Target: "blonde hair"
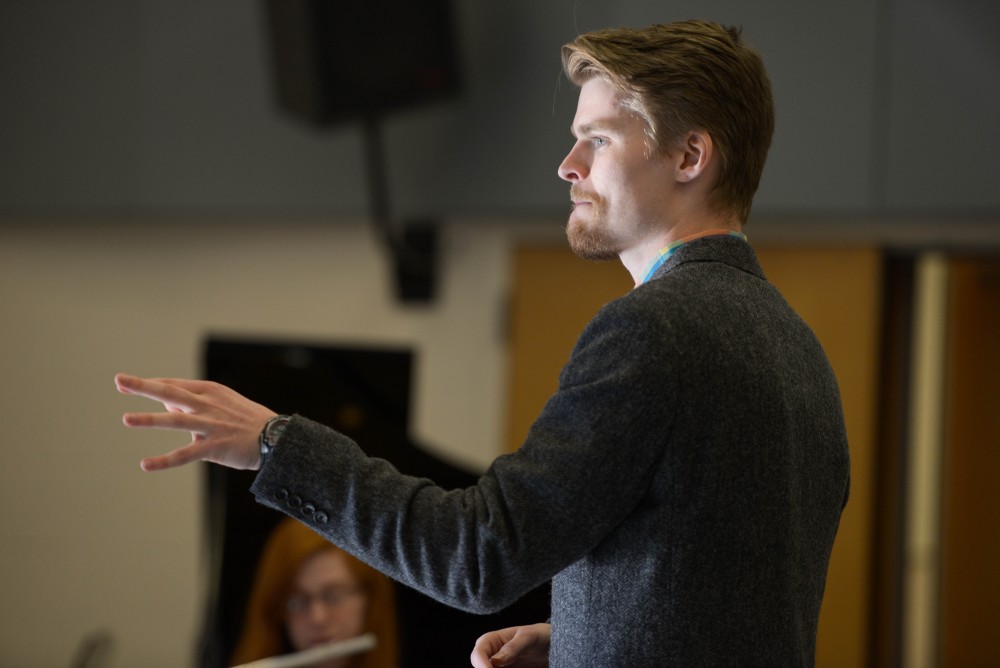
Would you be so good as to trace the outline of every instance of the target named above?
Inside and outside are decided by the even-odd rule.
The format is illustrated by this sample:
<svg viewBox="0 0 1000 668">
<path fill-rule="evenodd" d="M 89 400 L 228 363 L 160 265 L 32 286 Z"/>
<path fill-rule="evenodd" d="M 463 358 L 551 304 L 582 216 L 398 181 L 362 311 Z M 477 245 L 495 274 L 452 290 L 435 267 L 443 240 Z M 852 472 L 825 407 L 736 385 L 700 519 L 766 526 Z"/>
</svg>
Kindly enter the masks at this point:
<svg viewBox="0 0 1000 668">
<path fill-rule="evenodd" d="M 640 29 L 609 29 L 584 34 L 562 47 L 563 68 L 570 80 L 579 86 L 594 76 L 608 81 L 622 92 L 624 106 L 646 121 L 650 151 L 671 149 L 671 144 L 691 130 L 703 130 L 710 135 L 721 159 L 721 172 L 710 197 L 710 206 L 735 213 L 741 222 L 746 222 L 760 179 L 774 130 L 774 113 L 771 87 L 760 54 L 742 42 L 740 29 L 702 21 L 683 21 Z"/>
<path fill-rule="evenodd" d="M 292 519 L 283 519 L 270 536 L 261 555 L 252 591 L 250 595 L 243 629 L 231 660 L 234 665 L 292 652 L 286 631 L 287 601 L 293 590 L 296 577 L 303 563 L 315 554 L 328 550 L 341 551 L 347 558 L 348 566 L 368 595 L 367 617 L 365 621 L 365 631 L 375 633 L 378 645 L 372 651 L 358 656 L 352 666 L 359 668 L 388 668 L 399 666 L 398 645 L 393 584 L 389 579 L 327 541 L 307 527 Z"/>
</svg>

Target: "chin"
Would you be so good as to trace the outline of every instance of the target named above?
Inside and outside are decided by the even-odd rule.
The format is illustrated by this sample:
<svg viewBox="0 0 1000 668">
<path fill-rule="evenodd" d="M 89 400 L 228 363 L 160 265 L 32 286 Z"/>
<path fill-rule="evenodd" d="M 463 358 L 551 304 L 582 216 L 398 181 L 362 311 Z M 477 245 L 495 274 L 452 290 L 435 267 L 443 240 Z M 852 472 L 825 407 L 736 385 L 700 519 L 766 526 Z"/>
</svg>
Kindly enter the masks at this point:
<svg viewBox="0 0 1000 668">
<path fill-rule="evenodd" d="M 579 257 L 586 260 L 604 261 L 617 259 L 619 255 L 619 250 L 616 244 L 599 231 L 587 228 L 584 224 L 571 219 L 567 226 L 567 237 L 571 250 Z"/>
</svg>

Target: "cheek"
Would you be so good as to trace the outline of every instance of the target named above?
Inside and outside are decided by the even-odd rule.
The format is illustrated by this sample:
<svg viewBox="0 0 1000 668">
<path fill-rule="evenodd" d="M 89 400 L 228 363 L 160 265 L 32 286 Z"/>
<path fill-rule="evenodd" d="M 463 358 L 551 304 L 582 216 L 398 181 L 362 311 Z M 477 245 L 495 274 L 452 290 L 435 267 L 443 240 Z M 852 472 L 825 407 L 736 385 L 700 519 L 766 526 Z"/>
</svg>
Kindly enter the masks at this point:
<svg viewBox="0 0 1000 668">
<path fill-rule="evenodd" d="M 340 622 L 343 634 L 348 637 L 358 636 L 364 633 L 367 614 L 367 602 L 359 602 L 359 604 L 344 610 L 344 614 Z"/>
<path fill-rule="evenodd" d="M 623 172 L 620 182 L 629 200 L 637 207 L 648 208 L 659 208 L 668 197 L 670 192 L 670 181 L 666 174 L 653 163 L 637 164 L 634 169 Z"/>
<path fill-rule="evenodd" d="M 628 194 L 633 181 L 626 166 L 617 161 L 607 161 L 592 172 L 592 182 L 597 190 L 607 198 L 612 199 L 621 197 Z"/>
<path fill-rule="evenodd" d="M 308 641 L 308 633 L 307 626 L 308 622 L 301 618 L 288 619 L 286 626 L 287 632 L 292 645 L 293 649 L 298 650 L 305 649 Z"/>
</svg>

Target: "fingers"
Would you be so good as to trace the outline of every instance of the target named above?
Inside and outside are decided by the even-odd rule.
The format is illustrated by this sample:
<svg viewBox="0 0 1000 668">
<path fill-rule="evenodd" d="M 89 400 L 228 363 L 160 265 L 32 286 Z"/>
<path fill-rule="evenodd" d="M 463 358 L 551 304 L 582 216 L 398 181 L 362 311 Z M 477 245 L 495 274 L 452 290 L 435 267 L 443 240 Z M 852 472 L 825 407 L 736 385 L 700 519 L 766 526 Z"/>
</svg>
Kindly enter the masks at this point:
<svg viewBox="0 0 1000 668">
<path fill-rule="evenodd" d="M 470 658 L 471 665 L 475 668 L 493 668 L 489 657 L 484 653 L 474 650 Z"/>
<path fill-rule="evenodd" d="M 206 401 L 212 382 L 168 378 L 159 378 L 145 379 L 119 373 L 115 378 L 117 390 L 122 393 L 151 399 L 162 404 L 168 413 L 128 413 L 123 416 L 123 423 L 127 426 L 191 431 L 200 433 L 206 426 L 207 410 L 210 399 Z"/>
<path fill-rule="evenodd" d="M 507 628 L 485 634 L 478 639 L 470 659 L 475 668 L 490 668 L 515 665 L 526 668 L 547 666 L 551 632 L 551 626 L 546 623 Z"/>
<path fill-rule="evenodd" d="M 195 415 L 182 411 L 169 410 L 165 413 L 125 413 L 122 418 L 123 424 L 128 427 L 162 429 L 195 432 L 201 432 L 204 426 L 204 420 Z"/>
<path fill-rule="evenodd" d="M 517 648 L 513 647 L 513 640 L 505 645 L 491 657 L 491 666 L 498 667 L 502 667 L 510 665 L 518 656 L 520 652 Z"/>
<path fill-rule="evenodd" d="M 494 668 L 494 664 L 491 660 L 491 656 L 495 653 L 489 648 L 480 646 L 478 641 L 470 657 L 471 665 L 475 668 Z"/>
<path fill-rule="evenodd" d="M 116 374 L 115 379 L 116 387 L 120 393 L 144 397 L 163 403 L 190 408 L 193 403 L 195 381 L 184 381 L 177 379 L 145 379 L 125 374 Z"/>
<path fill-rule="evenodd" d="M 508 656 L 502 654 L 505 643 L 514 635 L 516 627 L 486 633 L 476 641 L 473 652 L 470 658 L 471 663 L 474 668 L 491 668 L 506 665 L 500 661 L 509 660 Z"/>
<path fill-rule="evenodd" d="M 189 445 L 161 456 L 145 458 L 140 464 L 144 470 L 151 471 L 177 467 L 197 460 L 201 460 L 241 469 L 256 469 L 260 467 L 259 435 L 263 425 L 276 414 L 269 409 L 246 398 L 229 388 L 214 382 L 168 378 L 141 378 L 126 374 L 119 374 L 114 377 L 118 392 L 159 401 L 166 410 L 162 412 L 132 412 L 123 414 L 122 421 L 126 427 L 161 429 L 189 432 L 193 438 Z"/>
<path fill-rule="evenodd" d="M 125 394 L 130 394 L 133 384 L 141 379 L 137 378 L 128 374 L 119 373 L 115 375 L 115 385 L 119 392 Z"/>
<path fill-rule="evenodd" d="M 200 387 L 209 384 L 208 381 L 179 378 L 143 378 L 131 374 L 121 373 L 115 374 L 115 382 L 119 389 L 127 393 L 131 393 L 130 390 L 137 388 L 146 388 L 157 385 L 167 385 L 177 387 L 191 392 L 196 393 Z"/>
<path fill-rule="evenodd" d="M 192 462 L 199 461 L 201 457 L 196 443 L 192 442 L 186 446 L 174 450 L 163 455 L 145 458 L 140 462 L 140 466 L 143 471 L 150 472 L 165 470 L 182 466 Z"/>
</svg>

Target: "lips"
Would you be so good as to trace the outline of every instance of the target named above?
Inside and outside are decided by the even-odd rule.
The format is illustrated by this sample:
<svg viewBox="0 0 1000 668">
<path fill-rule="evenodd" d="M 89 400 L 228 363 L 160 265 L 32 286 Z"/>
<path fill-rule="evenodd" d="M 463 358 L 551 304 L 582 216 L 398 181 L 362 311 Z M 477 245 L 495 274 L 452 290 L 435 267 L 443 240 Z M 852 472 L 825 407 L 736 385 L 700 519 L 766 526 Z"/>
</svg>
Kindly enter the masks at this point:
<svg viewBox="0 0 1000 668">
<path fill-rule="evenodd" d="M 596 194 L 575 186 L 570 188 L 570 197 L 573 208 L 576 208 L 580 206 L 592 205 L 599 199 Z"/>
<path fill-rule="evenodd" d="M 312 639 L 308 642 L 308 647 L 314 647 L 327 644 L 332 642 L 337 639 L 331 636 L 327 637 Z"/>
</svg>

